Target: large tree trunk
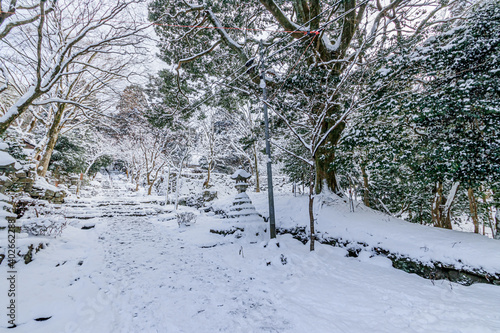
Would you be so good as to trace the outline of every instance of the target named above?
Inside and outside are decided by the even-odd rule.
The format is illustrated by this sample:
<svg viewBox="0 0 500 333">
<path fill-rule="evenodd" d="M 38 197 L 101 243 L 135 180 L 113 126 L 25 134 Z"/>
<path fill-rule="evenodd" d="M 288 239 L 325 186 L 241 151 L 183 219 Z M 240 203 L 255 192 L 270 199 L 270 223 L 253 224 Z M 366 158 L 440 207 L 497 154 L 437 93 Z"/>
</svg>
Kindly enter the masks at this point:
<svg viewBox="0 0 500 333">
<path fill-rule="evenodd" d="M 148 195 L 151 195 L 152 193 L 152 189 L 158 178 L 159 173 L 162 169 L 163 171 L 164 163 L 158 167 L 154 173 L 154 175 L 152 171 L 148 176 L 148 182 L 151 182 L 147 185 L 149 185 L 148 191 Z M 157 164 L 155 163 L 154 163 L 153 166 Z"/>
<path fill-rule="evenodd" d="M 48 142 L 43 156 L 40 162 L 38 169 L 38 175 L 44 177 L 45 177 L 48 169 L 49 163 L 55 147 L 60 131 L 60 125 L 64 111 L 66 107 L 66 104 L 58 104 L 58 108 L 51 126 L 47 135 L 48 137 Z"/>
<path fill-rule="evenodd" d="M 317 151 L 314 157 L 316 173 L 315 186 L 315 190 L 316 194 L 321 193 L 325 187 L 332 192 L 339 195 L 342 195 L 336 179 L 336 171 L 332 165 L 335 159 L 335 147 L 340 139 L 342 132 L 345 127 L 345 123 L 342 122 L 333 130 L 329 134 L 326 140 Z M 328 129 L 334 126 L 334 120 L 327 120 L 334 117 L 334 112 L 337 108 L 330 108 L 330 113 L 324 122 L 322 128 L 322 133 L 326 133 Z"/>
</svg>

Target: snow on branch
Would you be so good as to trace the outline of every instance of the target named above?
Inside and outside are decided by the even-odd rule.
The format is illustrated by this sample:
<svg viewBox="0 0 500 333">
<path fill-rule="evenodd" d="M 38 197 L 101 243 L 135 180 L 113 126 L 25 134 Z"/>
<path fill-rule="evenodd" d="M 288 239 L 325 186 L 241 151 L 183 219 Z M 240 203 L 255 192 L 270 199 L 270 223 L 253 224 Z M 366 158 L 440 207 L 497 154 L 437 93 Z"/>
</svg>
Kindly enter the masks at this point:
<svg viewBox="0 0 500 333">
<path fill-rule="evenodd" d="M 294 23 L 286 16 L 278 5 L 272 0 L 259 0 L 261 4 L 263 4 L 266 9 L 271 13 L 283 28 L 290 31 L 298 31 L 298 34 L 303 35 L 301 31 L 301 26 L 298 25 Z"/>
<path fill-rule="evenodd" d="M 442 20 L 436 21 L 429 23 L 430 20 L 440 11 L 452 5 L 458 1 L 456 0 L 454 1 L 441 3 L 428 14 L 420 23 L 416 29 L 414 33 L 414 35 L 416 35 L 420 33 L 424 28 L 435 24 L 440 23 L 448 22 L 450 20 L 454 20 L 459 18 L 453 18 L 446 20 Z"/>
<path fill-rule="evenodd" d="M 271 145 L 272 144 L 281 150 L 294 157 L 298 159 L 311 166 L 314 166 L 314 161 L 306 159 L 300 156 L 285 148 L 273 141 L 271 141 Z"/>
<path fill-rule="evenodd" d="M 8 88 L 10 79 L 10 76 L 7 70 L 2 62 L 0 62 L 0 72 L 2 73 L 3 79 L 4 77 L 3 83 L 0 87 L 0 93 L 4 91 Z"/>
<path fill-rule="evenodd" d="M 65 104 L 70 104 L 78 107 L 81 108 L 89 110 L 93 110 L 93 108 L 77 102 L 73 100 L 69 100 L 58 98 L 50 98 L 41 101 L 37 101 L 32 103 L 32 105 L 36 105 L 37 106 L 50 104 L 54 103 Z"/>
<path fill-rule="evenodd" d="M 306 140 L 298 133 L 293 125 L 289 122 L 287 118 L 278 111 L 272 107 L 269 103 L 265 102 L 263 102 L 267 104 L 270 109 L 284 121 L 286 125 L 292 132 L 306 149 L 309 151 L 311 151 L 312 146 L 306 142 Z"/>
<path fill-rule="evenodd" d="M 179 70 L 182 64 L 191 62 L 213 51 L 221 42 L 220 40 L 216 42 L 210 47 L 206 50 L 194 55 L 187 58 L 181 59 L 178 61 L 178 65 L 176 69 L 179 74 Z"/>
<path fill-rule="evenodd" d="M 238 43 L 233 39 L 229 36 L 229 35 L 223 28 L 223 27 L 220 22 L 215 15 L 211 10 L 206 10 L 209 19 L 213 25 L 217 28 L 216 30 L 221 36 L 231 49 L 238 52 L 241 56 L 242 52 L 243 46 Z M 248 60 L 246 57 L 246 55 L 244 60 Z"/>
<path fill-rule="evenodd" d="M 43 15 L 46 15 L 54 11 L 54 6 L 50 6 L 49 8 L 45 9 L 43 13 L 42 12 L 33 14 L 29 17 L 24 19 L 14 20 L 6 24 L 2 30 L 0 30 L 0 40 L 6 37 L 14 28 L 18 27 L 35 22 Z M 4 24 L 6 20 L 13 16 L 17 15 L 19 10 L 33 10 L 40 7 L 44 6 L 46 0 L 40 0 L 39 3 L 32 6 L 24 7 L 26 6 L 17 6 L 16 0 L 12 0 L 10 4 L 9 8 L 7 12 L 0 12 L 0 27 Z M 53 1 L 50 2 L 53 4 Z"/>
<path fill-rule="evenodd" d="M 394 9 L 400 5 L 405 0 L 395 0 L 389 4 L 385 7 L 382 8 L 379 3 L 379 12 L 373 21 L 372 27 L 368 36 L 366 39 L 367 43 L 368 41 L 367 45 L 372 45 L 375 40 L 376 35 L 381 19 L 386 16 L 389 11 Z"/>
</svg>

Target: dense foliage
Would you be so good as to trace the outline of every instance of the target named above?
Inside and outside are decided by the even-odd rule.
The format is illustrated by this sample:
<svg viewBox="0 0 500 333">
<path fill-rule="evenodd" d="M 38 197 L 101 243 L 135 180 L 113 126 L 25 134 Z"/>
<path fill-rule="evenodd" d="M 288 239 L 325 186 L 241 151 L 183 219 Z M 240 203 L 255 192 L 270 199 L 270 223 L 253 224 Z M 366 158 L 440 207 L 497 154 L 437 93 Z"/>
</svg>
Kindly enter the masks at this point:
<svg viewBox="0 0 500 333">
<path fill-rule="evenodd" d="M 445 193 L 451 189 L 453 183 L 459 183 L 461 187 L 486 198 L 495 194 L 500 173 L 500 8 L 498 1 L 489 1 L 475 6 L 464 20 L 460 20 L 441 26 L 429 38 L 407 38 L 382 51 L 366 82 L 366 94 L 372 94 L 373 106 L 357 115 L 355 122 L 343 140 L 344 171 L 355 166 L 359 171 L 361 165 L 365 165 L 370 177 L 370 197 L 376 207 L 382 199 L 393 213 L 404 213 L 411 221 L 431 222 L 433 196 L 439 195 L 443 197 L 437 204 L 444 205 Z M 455 214 L 473 214 L 465 204 Z"/>
</svg>

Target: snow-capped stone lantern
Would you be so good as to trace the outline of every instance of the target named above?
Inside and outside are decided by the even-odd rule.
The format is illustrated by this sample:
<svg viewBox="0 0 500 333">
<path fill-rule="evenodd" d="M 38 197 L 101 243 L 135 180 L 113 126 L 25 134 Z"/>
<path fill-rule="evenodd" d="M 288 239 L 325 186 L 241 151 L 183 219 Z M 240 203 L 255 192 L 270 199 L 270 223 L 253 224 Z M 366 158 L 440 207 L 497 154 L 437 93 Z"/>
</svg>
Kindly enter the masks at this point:
<svg viewBox="0 0 500 333">
<path fill-rule="evenodd" d="M 252 175 L 240 167 L 231 177 L 232 180 L 233 178 L 236 182 L 235 186 L 238 192 L 234 199 L 231 207 L 228 213 L 228 218 L 240 220 L 242 219 L 249 220 L 259 220 L 260 218 L 248 195 L 245 193 L 249 185 L 247 181 Z"/>
<path fill-rule="evenodd" d="M 238 193 L 244 193 L 248 187 L 250 185 L 246 182 L 251 176 L 251 174 L 244 170 L 240 167 L 230 178 L 236 180 L 236 184 L 235 186 L 238 191 Z"/>
<path fill-rule="evenodd" d="M 236 181 L 235 186 L 238 192 L 238 193 L 233 200 L 232 205 L 227 213 L 227 217 L 230 221 L 237 222 L 237 231 L 235 238 L 240 238 L 242 237 L 251 243 L 257 243 L 267 238 L 266 234 L 267 232 L 266 225 L 260 215 L 256 210 L 250 198 L 246 192 L 249 185 L 247 182 L 252 175 L 240 167 L 230 178 Z"/>
</svg>

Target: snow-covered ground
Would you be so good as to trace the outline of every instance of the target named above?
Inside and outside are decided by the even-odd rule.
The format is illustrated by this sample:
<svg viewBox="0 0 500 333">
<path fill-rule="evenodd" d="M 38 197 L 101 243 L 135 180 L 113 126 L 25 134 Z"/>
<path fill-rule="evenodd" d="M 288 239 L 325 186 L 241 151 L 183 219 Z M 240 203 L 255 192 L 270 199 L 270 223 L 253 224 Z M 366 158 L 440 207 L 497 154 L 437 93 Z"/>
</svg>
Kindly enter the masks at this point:
<svg viewBox="0 0 500 333">
<path fill-rule="evenodd" d="M 467 287 L 446 281 L 432 281 L 394 269 L 388 259 L 364 254 L 357 258 L 347 258 L 345 249 L 318 244 L 315 252 L 310 253 L 308 247 L 288 235 L 279 236 L 277 241 L 269 241 L 263 235 L 257 243 L 250 243 L 247 237 L 224 236 L 210 233 L 210 229 L 230 228 L 234 223 L 214 216 L 200 215 L 194 225 L 178 227 L 177 221 L 157 212 L 173 208 L 152 203 L 137 205 L 143 198 L 110 192 L 104 197 L 93 197 L 67 206 L 65 214 L 89 219 L 68 219 L 69 224 L 60 237 L 51 241 L 50 246 L 38 253 L 29 265 L 17 264 L 17 326 L 12 332 L 333 332 L 500 332 L 500 286 L 477 284 Z M 329 202 L 318 208 L 318 227 L 320 231 L 350 239 L 379 243 L 394 250 L 425 259 L 455 260 L 461 255 L 464 264 L 491 270 L 498 270 L 500 245 L 480 236 L 439 230 L 398 221 L 360 207 L 352 214 L 344 203 Z M 278 222 L 280 226 L 307 225 L 307 211 L 306 198 L 281 195 L 276 199 Z M 265 215 L 265 194 L 251 194 L 257 209 Z M 0 331 L 6 330 L 7 323 L 4 316 L 0 325 Z M 6 279 L 1 278 L 0 290 L 6 290 Z M 81 226 L 94 224 L 95 228 L 82 231 Z M 6 265 L 0 265 L 1 276 L 6 276 Z M 221 198 L 219 205 L 227 205 L 230 198 Z"/>
</svg>

